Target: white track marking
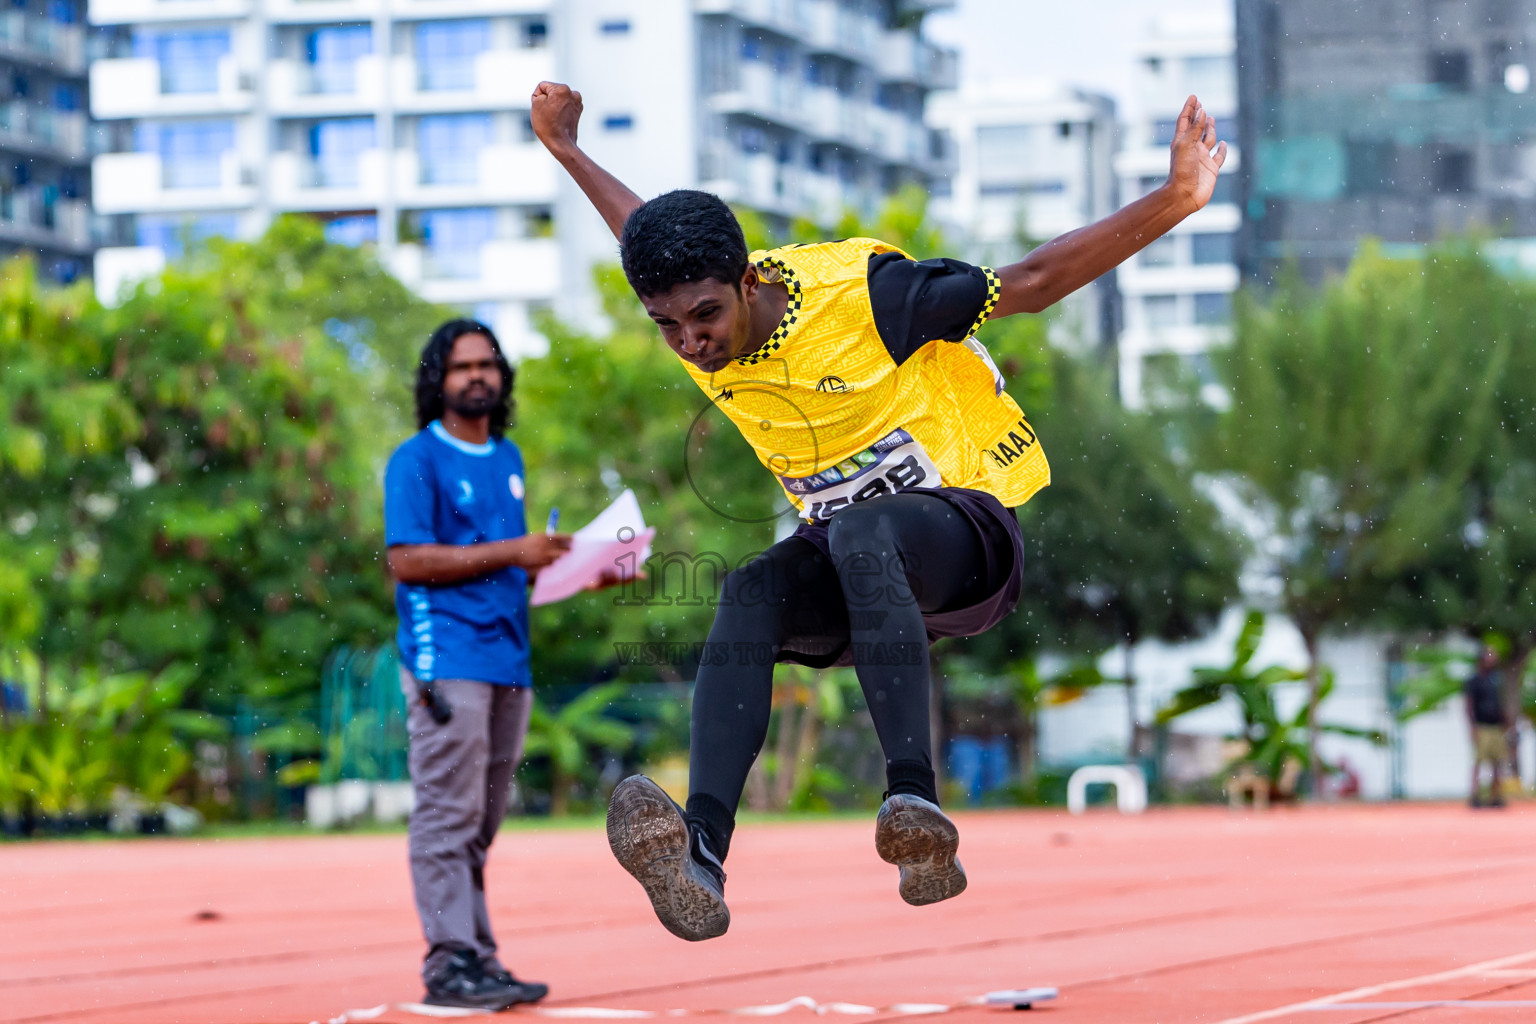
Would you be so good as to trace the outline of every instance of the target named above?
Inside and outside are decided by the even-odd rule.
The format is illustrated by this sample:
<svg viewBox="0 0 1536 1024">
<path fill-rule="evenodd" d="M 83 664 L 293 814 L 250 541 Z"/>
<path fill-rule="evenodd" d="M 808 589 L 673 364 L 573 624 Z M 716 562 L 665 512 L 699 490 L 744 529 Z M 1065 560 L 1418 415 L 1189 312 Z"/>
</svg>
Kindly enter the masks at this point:
<svg viewBox="0 0 1536 1024">
<path fill-rule="evenodd" d="M 1536 959 L 1536 950 L 1486 961 L 1447 971 L 1364 987 L 1256 1013 L 1222 1020 L 1215 1024 L 1254 1024 L 1283 1017 L 1301 1012 L 1330 1009 L 1340 1003 L 1355 1002 L 1388 992 L 1423 985 L 1453 980 L 1516 966 Z"/>
<path fill-rule="evenodd" d="M 1331 1004 L 1312 1008 L 1309 1012 L 1376 1010 L 1432 1009 L 1444 1007 L 1510 1009 L 1516 1008 L 1536 1009 L 1536 1001 L 1454 1000 L 1436 1000 L 1416 1002 L 1363 1002 Z"/>
<path fill-rule="evenodd" d="M 883 1007 L 834 1001 L 823 1003 L 804 995 L 781 1003 L 725 1009 L 678 1009 L 658 1011 L 599 1007 L 559 1007 L 519 1006 L 515 1011 L 520 1016 L 533 1015 L 561 1019 L 626 1020 L 630 1019 L 728 1015 L 766 1017 L 779 1016 L 801 1008 L 821 1017 L 830 1014 L 853 1016 L 895 1015 L 906 1016 L 937 1015 L 961 1009 L 989 1006 L 1009 1007 L 1026 1002 L 1034 1003 L 1055 999 L 1058 993 L 1054 987 L 992 992 L 955 1004 L 921 1003 L 898 1003 Z M 489 1011 L 436 1006 L 414 1003 L 402 1003 L 393 1007 L 399 1012 L 428 1017 L 447 1018 L 490 1016 Z M 387 1004 L 368 1009 L 348 1011 L 328 1020 L 323 1024 L 345 1024 L 377 1018 L 388 1010 Z"/>
</svg>

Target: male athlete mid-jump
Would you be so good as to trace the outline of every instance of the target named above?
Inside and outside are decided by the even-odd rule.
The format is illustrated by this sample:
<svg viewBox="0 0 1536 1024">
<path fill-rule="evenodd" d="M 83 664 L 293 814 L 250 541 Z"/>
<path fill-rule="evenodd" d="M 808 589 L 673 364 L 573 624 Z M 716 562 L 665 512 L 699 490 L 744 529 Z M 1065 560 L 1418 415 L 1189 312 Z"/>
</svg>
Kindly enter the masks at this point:
<svg viewBox="0 0 1536 1024">
<path fill-rule="evenodd" d="M 643 886 L 661 923 L 681 938 L 701 941 L 728 929 L 723 870 L 746 777 L 767 736 L 774 661 L 854 665 L 885 757 L 888 793 L 876 820 L 876 852 L 900 869 L 899 895 L 914 906 L 949 899 L 965 889 L 955 825 L 939 810 L 930 745 L 928 644 L 932 638 L 983 633 L 1013 609 L 1020 595 L 1022 538 L 1014 510 L 1050 481 L 1038 438 L 973 335 L 990 318 L 1041 311 L 1123 262 L 1208 203 L 1227 152 L 1212 119 L 1192 95 L 1178 119 L 1167 183 L 1107 218 L 1048 242 L 1015 264 L 995 270 L 947 259 L 914 261 L 894 247 L 872 239 L 851 239 L 750 253 L 730 208 L 709 193 L 681 189 L 644 202 L 577 147 L 581 96 L 564 85 L 541 82 L 532 97 L 533 129 L 619 237 L 626 278 L 688 375 L 737 427 L 805 519 L 794 534 L 726 578 L 694 691 L 687 809 L 641 775 L 616 787 L 608 811 L 608 838 L 618 860 Z"/>
</svg>

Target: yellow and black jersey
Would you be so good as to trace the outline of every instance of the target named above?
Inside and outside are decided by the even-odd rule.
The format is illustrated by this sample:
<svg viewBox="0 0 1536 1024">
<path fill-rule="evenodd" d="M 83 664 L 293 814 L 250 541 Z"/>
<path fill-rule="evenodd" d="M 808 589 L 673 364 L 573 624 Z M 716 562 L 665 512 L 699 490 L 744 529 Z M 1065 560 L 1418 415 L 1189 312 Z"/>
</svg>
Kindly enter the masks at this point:
<svg viewBox="0 0 1536 1024">
<path fill-rule="evenodd" d="M 994 363 L 972 336 L 997 303 L 1000 288 L 994 271 L 952 261 L 913 262 L 900 250 L 873 239 L 852 239 L 752 253 L 752 259 L 766 281 L 781 281 L 790 293 L 785 315 L 768 342 L 713 374 L 683 363 L 700 388 L 731 419 L 807 520 L 822 523 L 850 503 L 910 488 L 960 487 L 989 492 L 1007 507 L 1020 505 L 1049 483 L 1049 468 L 1032 427 L 1004 388 Z"/>
</svg>

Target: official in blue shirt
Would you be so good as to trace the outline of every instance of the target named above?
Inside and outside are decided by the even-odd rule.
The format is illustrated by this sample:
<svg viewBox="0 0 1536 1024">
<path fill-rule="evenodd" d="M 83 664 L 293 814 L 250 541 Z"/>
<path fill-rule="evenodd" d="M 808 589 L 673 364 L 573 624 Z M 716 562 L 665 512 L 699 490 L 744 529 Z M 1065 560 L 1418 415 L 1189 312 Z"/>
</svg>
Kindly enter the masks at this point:
<svg viewBox="0 0 1536 1024">
<path fill-rule="evenodd" d="M 416 800 L 410 823 L 410 860 L 416 903 L 428 949 L 422 971 L 427 1003 L 495 1010 L 544 997 L 547 985 L 517 980 L 499 961 L 486 906 L 483 875 L 487 854 L 505 812 L 532 710 L 527 592 L 530 575 L 570 549 L 569 535 L 527 532 L 524 507 L 525 473 L 519 448 L 504 436 L 511 418 L 514 373 L 489 327 L 474 321 L 454 320 L 439 327 L 422 352 L 415 388 L 419 432 L 393 452 L 385 475 L 385 519 L 389 566 L 396 582 L 402 683 L 409 705 L 410 769 Z"/>
</svg>

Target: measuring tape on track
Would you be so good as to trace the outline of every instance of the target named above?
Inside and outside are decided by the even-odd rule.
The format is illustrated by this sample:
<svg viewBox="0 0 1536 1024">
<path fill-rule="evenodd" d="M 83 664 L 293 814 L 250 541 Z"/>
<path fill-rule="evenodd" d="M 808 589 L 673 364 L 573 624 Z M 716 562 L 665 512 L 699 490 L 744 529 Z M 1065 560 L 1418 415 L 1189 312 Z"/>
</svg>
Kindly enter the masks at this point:
<svg viewBox="0 0 1536 1024">
<path fill-rule="evenodd" d="M 702 1009 L 645 1010 L 598 1007 L 547 1007 L 523 1005 L 515 1009 L 516 1014 L 578 1020 L 617 1020 L 721 1015 L 766 1017 L 783 1015 L 797 1009 L 806 1009 L 818 1015 L 834 1014 L 851 1016 L 904 1015 L 915 1016 L 944 1014 L 952 1011 L 987 1006 L 1008 1009 L 1030 1009 L 1034 1004 L 1057 998 L 1058 990 L 1053 986 L 992 992 L 955 1004 L 921 1003 L 898 1003 L 881 1007 L 845 1002 L 820 1002 L 808 996 L 800 996 L 782 1003 L 723 1009 Z M 439 1006 L 416 1003 L 403 1003 L 348 1011 L 325 1021 L 315 1021 L 310 1024 L 347 1024 L 378 1019 L 391 1010 L 416 1016 L 444 1019 L 487 1015 L 492 1011 Z"/>
</svg>

